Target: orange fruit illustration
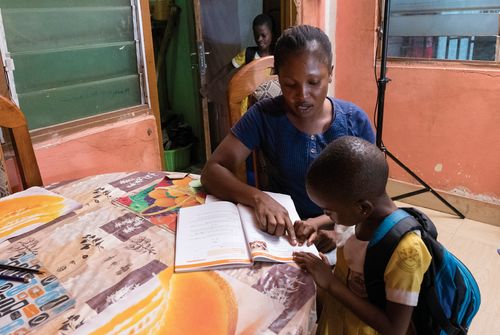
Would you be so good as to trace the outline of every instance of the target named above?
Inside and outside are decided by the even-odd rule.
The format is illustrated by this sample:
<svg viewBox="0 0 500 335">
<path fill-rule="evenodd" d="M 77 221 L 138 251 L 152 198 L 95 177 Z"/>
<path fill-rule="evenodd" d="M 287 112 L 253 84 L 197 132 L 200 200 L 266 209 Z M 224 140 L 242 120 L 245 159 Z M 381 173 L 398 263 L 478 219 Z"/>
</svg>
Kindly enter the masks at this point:
<svg viewBox="0 0 500 335">
<path fill-rule="evenodd" d="M 154 206 L 165 207 L 170 207 L 175 205 L 175 199 L 173 198 L 159 198 L 161 199 L 156 199 L 153 204 Z"/>
<path fill-rule="evenodd" d="M 172 183 L 177 186 L 188 186 L 192 179 L 190 178 L 185 178 L 181 179 L 173 180 Z"/>
<path fill-rule="evenodd" d="M 165 334 L 174 335 L 189 335 L 191 334 L 218 335 L 234 334 L 236 330 L 238 311 L 236 299 L 231 287 L 224 279 L 214 272 L 203 271 L 197 272 L 174 274 L 170 277 L 168 305 L 165 315 Z"/>
<path fill-rule="evenodd" d="M 178 188 L 179 189 L 172 188 L 168 188 L 168 194 L 173 197 L 176 197 L 183 196 L 190 193 L 190 191 L 186 189 Z"/>
</svg>

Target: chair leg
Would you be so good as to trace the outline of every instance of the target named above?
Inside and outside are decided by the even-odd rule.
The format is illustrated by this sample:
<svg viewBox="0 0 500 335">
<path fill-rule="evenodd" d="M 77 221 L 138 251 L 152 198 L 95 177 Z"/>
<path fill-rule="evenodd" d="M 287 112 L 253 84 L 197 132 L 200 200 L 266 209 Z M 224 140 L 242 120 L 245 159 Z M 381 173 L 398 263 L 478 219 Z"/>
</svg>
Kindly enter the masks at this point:
<svg viewBox="0 0 500 335">
<path fill-rule="evenodd" d="M 11 194 L 11 190 L 9 182 L 8 177 L 5 160 L 4 156 L 3 151 L 0 144 L 0 198 L 8 195 Z"/>
</svg>

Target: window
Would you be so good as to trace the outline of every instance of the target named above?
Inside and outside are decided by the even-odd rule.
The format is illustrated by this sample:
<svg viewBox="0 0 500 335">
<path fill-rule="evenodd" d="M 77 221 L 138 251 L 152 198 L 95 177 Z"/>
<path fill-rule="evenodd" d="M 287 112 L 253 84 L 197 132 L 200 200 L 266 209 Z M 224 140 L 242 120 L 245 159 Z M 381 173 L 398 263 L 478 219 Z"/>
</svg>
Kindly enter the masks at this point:
<svg viewBox="0 0 500 335">
<path fill-rule="evenodd" d="M 33 1 L 0 0 L 0 49 L 12 96 L 26 115 L 30 129 L 37 129 L 125 108 L 141 105 L 146 101 L 141 45 L 136 0 L 91 0 L 81 1 L 67 0 Z"/>
<path fill-rule="evenodd" d="M 387 51 L 389 57 L 419 58 L 451 60 L 500 62 L 500 0 L 476 0 L 472 1 L 454 0 L 394 0 L 391 4 L 391 15 L 389 23 L 389 43 Z"/>
</svg>

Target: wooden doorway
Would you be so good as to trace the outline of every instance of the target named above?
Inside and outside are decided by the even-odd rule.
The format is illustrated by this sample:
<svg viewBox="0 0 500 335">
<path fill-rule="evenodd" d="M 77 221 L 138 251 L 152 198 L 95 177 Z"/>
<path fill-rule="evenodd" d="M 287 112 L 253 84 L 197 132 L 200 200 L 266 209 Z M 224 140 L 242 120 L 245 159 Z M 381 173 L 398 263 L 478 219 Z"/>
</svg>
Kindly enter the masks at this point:
<svg viewBox="0 0 500 335">
<path fill-rule="evenodd" d="M 195 12 L 195 21 L 197 36 L 198 71 L 200 76 L 201 90 L 201 104 L 203 111 L 203 120 L 205 132 L 205 150 L 208 158 L 210 153 L 226 135 L 229 131 L 229 120 L 226 99 L 227 83 L 236 70 L 230 68 L 231 60 L 238 52 L 248 46 L 254 45 L 251 23 L 254 17 L 261 13 L 266 13 L 273 18 L 275 27 L 274 36 L 278 37 L 285 28 L 298 23 L 296 0 L 262 0 L 258 1 L 238 0 L 193 0 Z"/>
</svg>

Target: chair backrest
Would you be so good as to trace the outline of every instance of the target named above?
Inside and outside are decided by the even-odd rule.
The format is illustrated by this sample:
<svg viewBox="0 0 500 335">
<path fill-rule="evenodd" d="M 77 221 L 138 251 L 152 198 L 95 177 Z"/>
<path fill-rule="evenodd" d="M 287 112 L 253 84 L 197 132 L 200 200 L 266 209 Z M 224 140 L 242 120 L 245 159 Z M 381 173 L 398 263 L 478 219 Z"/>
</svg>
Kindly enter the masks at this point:
<svg viewBox="0 0 500 335">
<path fill-rule="evenodd" d="M 26 120 L 24 115 L 18 107 L 10 100 L 4 97 L 0 96 L 0 127 L 10 130 L 11 139 L 15 157 L 20 175 L 23 188 L 28 188 L 34 186 L 44 186 L 36 159 L 30 135 L 28 129 Z"/>
<path fill-rule="evenodd" d="M 229 117 L 231 127 L 241 118 L 241 103 L 248 97 L 262 84 L 270 80 L 277 79 L 277 76 L 272 74 L 274 66 L 274 56 L 267 56 L 252 61 L 241 68 L 230 80 L 227 93 L 228 97 Z"/>
<path fill-rule="evenodd" d="M 262 85 L 273 80 L 277 81 L 278 76 L 273 74 L 274 64 L 274 56 L 267 56 L 252 61 L 241 68 L 230 80 L 227 93 L 228 99 L 230 128 L 242 117 L 242 111 L 241 104 L 246 100 Z M 263 172 L 265 169 L 265 162 L 262 156 L 257 152 L 253 152 L 253 166 L 255 183 L 258 188 L 265 188 L 265 179 L 267 179 Z M 236 170 L 236 176 L 241 180 L 247 182 L 247 177 L 245 165 L 243 164 Z M 279 89 L 279 94 L 282 94 Z"/>
</svg>

